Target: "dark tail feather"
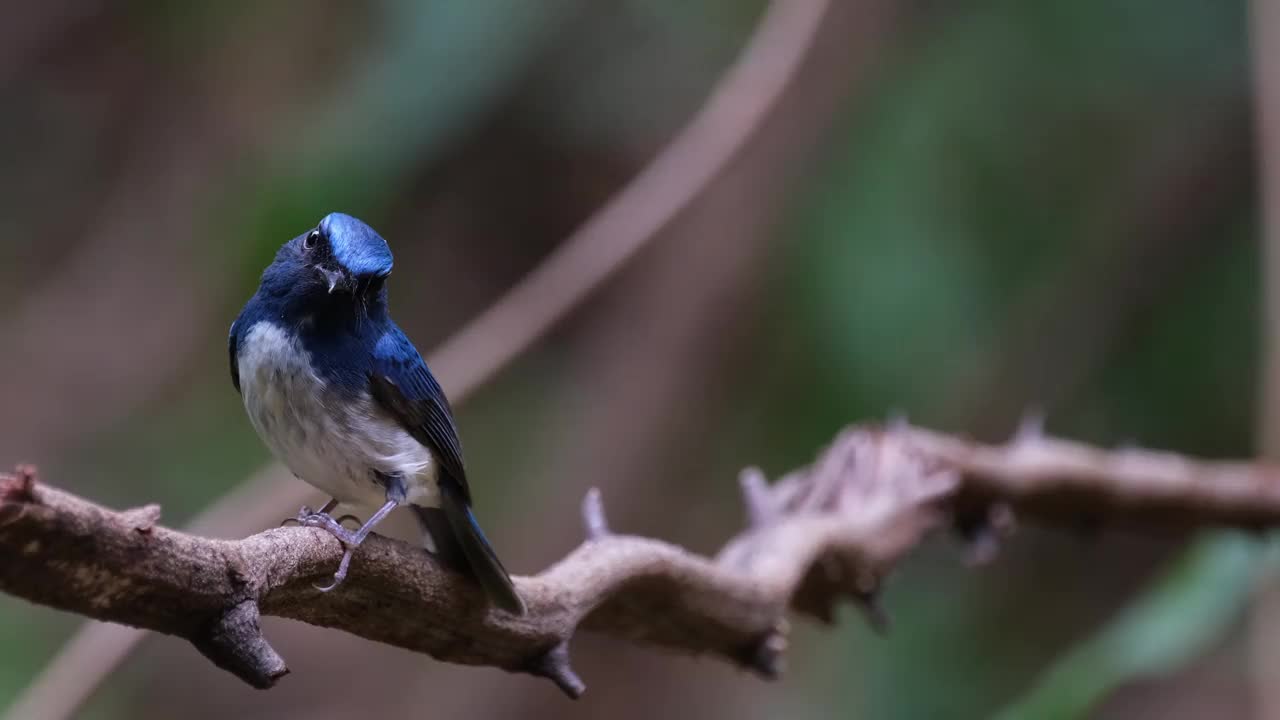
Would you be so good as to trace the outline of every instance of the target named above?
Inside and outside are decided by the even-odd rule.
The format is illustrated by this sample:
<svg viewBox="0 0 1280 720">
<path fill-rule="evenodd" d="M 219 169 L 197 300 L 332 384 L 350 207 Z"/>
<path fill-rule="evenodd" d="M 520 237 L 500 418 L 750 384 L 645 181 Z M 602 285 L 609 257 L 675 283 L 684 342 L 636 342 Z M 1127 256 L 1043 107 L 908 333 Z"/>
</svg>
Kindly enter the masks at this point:
<svg viewBox="0 0 1280 720">
<path fill-rule="evenodd" d="M 441 482 L 441 509 L 413 506 L 414 511 L 435 545 L 437 556 L 446 564 L 475 578 L 495 605 L 514 614 L 523 615 L 526 610 L 524 603 L 516 591 L 508 574 L 485 537 L 460 491 L 451 487 L 451 483 Z"/>
<path fill-rule="evenodd" d="M 444 565 L 457 572 L 470 575 L 470 567 L 460 546 L 454 538 L 453 532 L 443 510 L 439 508 L 410 505 L 411 508 L 417 517 L 421 526 L 430 537 L 434 548 L 434 554 Z"/>
</svg>

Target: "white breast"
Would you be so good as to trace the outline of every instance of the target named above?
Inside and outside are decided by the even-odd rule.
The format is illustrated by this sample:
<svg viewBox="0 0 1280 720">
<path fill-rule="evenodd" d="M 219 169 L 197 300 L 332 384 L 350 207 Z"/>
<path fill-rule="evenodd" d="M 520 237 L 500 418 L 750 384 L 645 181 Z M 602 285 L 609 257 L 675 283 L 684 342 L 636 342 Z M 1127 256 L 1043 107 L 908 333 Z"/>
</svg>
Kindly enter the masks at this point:
<svg viewBox="0 0 1280 720">
<path fill-rule="evenodd" d="M 243 401 L 254 428 L 271 450 L 294 474 L 342 502 L 361 506 L 380 505 L 385 501 L 385 488 L 377 481 L 377 473 L 400 474 L 405 480 L 409 502 L 429 506 L 438 506 L 437 463 L 432 452 L 403 429 L 364 392 L 355 397 L 336 391 L 314 372 L 308 353 L 280 327 L 265 321 L 250 327 L 238 349 L 238 367 Z"/>
</svg>

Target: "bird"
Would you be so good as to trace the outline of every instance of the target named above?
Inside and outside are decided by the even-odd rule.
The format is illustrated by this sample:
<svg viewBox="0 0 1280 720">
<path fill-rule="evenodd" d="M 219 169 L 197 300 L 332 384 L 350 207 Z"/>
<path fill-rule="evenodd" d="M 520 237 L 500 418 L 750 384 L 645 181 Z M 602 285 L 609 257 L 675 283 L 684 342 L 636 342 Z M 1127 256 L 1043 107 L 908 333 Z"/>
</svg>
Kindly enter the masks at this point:
<svg viewBox="0 0 1280 720">
<path fill-rule="evenodd" d="M 344 544 L 344 555 L 330 585 L 317 588 L 328 593 L 345 580 L 354 550 L 391 511 L 403 505 L 413 510 L 431 552 L 447 566 L 476 580 L 493 606 L 521 616 L 527 608 L 476 519 L 456 424 L 446 395 L 411 341 L 392 319 L 388 307 L 387 281 L 394 263 L 388 242 L 367 224 L 351 215 L 335 212 L 324 216 L 317 225 L 284 244 L 262 274 L 259 286 L 231 325 L 228 339 L 231 377 L 252 425 L 266 446 L 293 474 L 333 498 L 317 511 L 304 506 L 295 520 L 301 525 L 327 530 Z M 354 531 L 330 514 L 340 504 L 377 509 Z"/>
</svg>

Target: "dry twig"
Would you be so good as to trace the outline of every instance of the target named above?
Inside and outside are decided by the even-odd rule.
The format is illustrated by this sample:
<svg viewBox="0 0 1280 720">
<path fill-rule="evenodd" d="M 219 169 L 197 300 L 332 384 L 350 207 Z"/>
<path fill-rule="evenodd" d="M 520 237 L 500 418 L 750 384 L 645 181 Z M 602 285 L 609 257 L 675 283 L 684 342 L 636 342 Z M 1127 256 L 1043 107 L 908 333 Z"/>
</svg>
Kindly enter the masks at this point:
<svg viewBox="0 0 1280 720">
<path fill-rule="evenodd" d="M 214 662 L 257 687 L 271 687 L 288 669 L 262 635 L 257 621 L 261 612 L 331 627 L 457 663 L 487 665 L 548 677 L 573 698 L 585 688 L 569 664 L 568 643 L 578 627 L 676 651 L 718 656 L 772 678 L 781 670 L 788 608 L 829 622 L 841 597 L 872 607 L 882 577 L 959 502 L 994 502 L 1044 522 L 1076 522 L 1085 514 L 1106 514 L 1123 523 L 1260 527 L 1280 521 L 1280 470 L 1255 464 L 1200 462 L 1169 453 L 1134 450 L 1107 451 L 1026 431 L 1005 446 L 988 446 L 903 425 L 889 429 L 858 427 L 845 432 L 811 465 L 768 486 L 754 469 L 742 474 L 750 525 L 711 560 L 654 539 L 615 534 L 607 525 L 599 495 L 589 494 L 582 507 L 588 540 L 540 575 L 515 579 L 530 611 L 519 619 L 486 606 L 478 588 L 438 566 L 416 546 L 375 536 L 360 547 L 349 582 L 337 594 L 317 594 L 311 583 L 331 573 L 343 550 L 334 538 L 314 529 L 278 528 L 237 541 L 204 539 L 155 525 L 155 508 L 116 513 L 35 481 L 29 469 L 0 480 L 0 590 L 60 609 L 185 637 Z"/>
</svg>

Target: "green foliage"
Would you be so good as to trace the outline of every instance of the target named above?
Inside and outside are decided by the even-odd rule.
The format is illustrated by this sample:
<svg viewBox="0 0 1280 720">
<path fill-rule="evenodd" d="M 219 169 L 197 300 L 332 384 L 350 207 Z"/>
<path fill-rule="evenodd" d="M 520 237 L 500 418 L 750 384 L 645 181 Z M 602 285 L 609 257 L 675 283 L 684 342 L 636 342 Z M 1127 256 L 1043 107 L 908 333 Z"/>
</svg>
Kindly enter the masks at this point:
<svg viewBox="0 0 1280 720">
<path fill-rule="evenodd" d="M 997 716 L 998 720 L 1066 720 L 1086 717 L 1099 701 L 1124 683 L 1169 673 L 1213 647 L 1240 616 L 1262 563 L 1265 545 L 1256 539 L 1234 534 L 1219 534 L 1197 541 L 1174 566 L 1102 630 L 1057 660 L 1030 690 Z"/>
<path fill-rule="evenodd" d="M 1148 154 L 1159 127 L 1195 132 L 1199 124 L 1169 113 L 1169 107 L 1208 107 L 1243 92 L 1245 60 L 1241 9 L 1220 4 L 1145 2 L 1141 10 L 1093 0 L 1079 3 L 990 3 L 959 19 L 911 60 L 890 69 L 881 94 L 858 103 L 861 112 L 845 130 L 797 216 L 799 228 L 786 293 L 801 303 L 794 315 L 816 343 L 814 386 L 826 388 L 857 414 L 880 414 L 893 407 L 927 419 L 945 389 L 981 359 L 1029 292 L 1046 282 L 1083 246 L 1126 241 L 1124 237 L 1095 237 L 1133 163 Z M 1249 316 L 1227 321 L 1225 332 L 1251 332 Z M 1197 368 L 1179 364 L 1179 371 L 1195 374 Z M 1159 34 L 1146 27 L 1157 16 Z M 1223 307 L 1202 310 L 1226 317 Z"/>
</svg>

